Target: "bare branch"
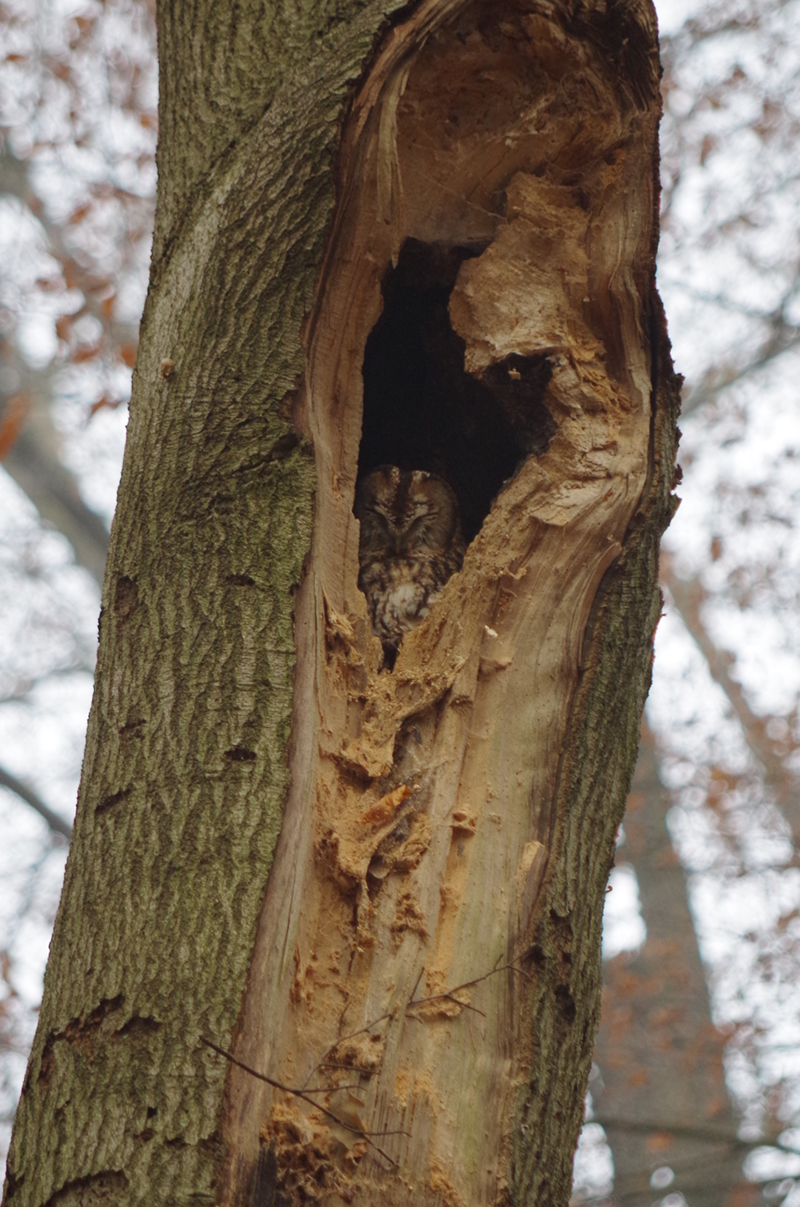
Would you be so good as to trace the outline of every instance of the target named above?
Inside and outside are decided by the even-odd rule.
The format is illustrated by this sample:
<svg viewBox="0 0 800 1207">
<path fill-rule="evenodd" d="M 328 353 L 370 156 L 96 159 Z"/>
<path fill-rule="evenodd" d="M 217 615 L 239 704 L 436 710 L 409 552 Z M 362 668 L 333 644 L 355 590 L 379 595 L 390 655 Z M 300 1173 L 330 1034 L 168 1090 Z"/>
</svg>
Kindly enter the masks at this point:
<svg viewBox="0 0 800 1207">
<path fill-rule="evenodd" d="M 740 366 L 732 366 L 721 370 L 717 368 L 709 370 L 693 388 L 683 397 L 681 411 L 684 416 L 691 414 L 715 399 L 718 394 L 736 384 L 758 370 L 765 367 L 784 353 L 800 346 L 800 331 L 793 325 L 783 322 L 777 322 L 770 338 L 765 341 L 756 355 Z"/>
<path fill-rule="evenodd" d="M 200 1042 L 258 1080 L 262 1081 L 283 1092 L 302 1099 L 337 1124 L 353 1134 L 361 1137 L 394 1167 L 397 1168 L 397 1162 L 376 1144 L 373 1138 L 375 1134 L 382 1136 L 396 1134 L 409 1134 L 401 1131 L 391 1132 L 371 1133 L 353 1126 L 319 1103 L 308 1097 L 308 1093 L 320 1091 L 307 1091 L 286 1086 L 240 1061 L 230 1053 L 206 1037 L 200 1036 Z M 332 1092 L 340 1087 L 331 1087 Z"/>
<path fill-rule="evenodd" d="M 49 406 L 55 369 L 50 365 L 35 371 L 17 355 L 14 367 L 22 379 L 21 390 L 32 403 L 21 432 L 3 460 L 4 468 L 33 503 L 43 520 L 51 524 L 69 540 L 75 552 L 76 559 L 101 585 L 109 539 L 107 529 L 99 516 L 87 506 L 81 497 L 75 478 L 58 458 L 59 440 L 52 423 Z M 26 204 L 31 195 L 27 165 L 4 149 L 0 155 L 0 192 L 16 196 Z M 61 262 L 71 260 L 60 230 L 40 211 L 36 214 Z M 90 311 L 91 291 L 87 288 L 83 291 Z"/>
<path fill-rule="evenodd" d="M 109 537 L 103 521 L 83 502 L 72 475 L 46 446 L 32 423 L 24 428 L 2 465 L 34 505 L 44 521 L 49 522 L 69 540 L 78 563 L 88 570 L 101 586 Z"/>
<path fill-rule="evenodd" d="M 757 762 L 761 764 L 767 784 L 774 790 L 780 800 L 785 800 L 789 787 L 789 776 L 780 757 L 776 754 L 766 734 L 763 720 L 751 711 L 740 684 L 733 679 L 729 672 L 731 656 L 716 646 L 700 618 L 700 609 L 705 597 L 703 587 L 697 578 L 684 582 L 673 573 L 669 556 L 662 556 L 662 580 L 669 590 L 676 608 L 707 662 L 711 675 L 724 692 L 743 729 L 746 742 Z"/>
<path fill-rule="evenodd" d="M 0 786 L 7 788 L 37 812 L 47 823 L 51 831 L 64 837 L 69 843 L 72 833 L 72 826 L 41 801 L 35 792 L 0 766 Z"/>
</svg>

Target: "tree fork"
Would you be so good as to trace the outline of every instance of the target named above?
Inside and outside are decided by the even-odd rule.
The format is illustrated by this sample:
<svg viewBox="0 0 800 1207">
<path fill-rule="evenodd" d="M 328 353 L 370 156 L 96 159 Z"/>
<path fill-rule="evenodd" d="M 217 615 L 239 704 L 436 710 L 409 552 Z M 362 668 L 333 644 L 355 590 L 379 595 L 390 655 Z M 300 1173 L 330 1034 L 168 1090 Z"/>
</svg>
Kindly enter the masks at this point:
<svg viewBox="0 0 800 1207">
<path fill-rule="evenodd" d="M 654 279 L 657 214 L 658 60 L 654 11 L 642 0 L 597 5 L 429 1 L 392 12 L 386 1 L 261 18 L 255 6 L 164 5 L 159 24 L 162 78 L 159 194 L 151 285 L 142 330 L 123 475 L 105 584 L 99 665 L 76 824 L 36 1036 L 9 1157 L 8 1203 L 291 1203 L 310 1198 L 360 1203 L 566 1203 L 597 1019 L 603 894 L 635 758 L 658 613 L 657 544 L 671 514 L 678 390 Z M 356 584 L 358 532 L 352 509 L 362 427 L 365 348 L 407 247 L 460 252 L 448 312 L 470 379 L 484 384 L 527 455 L 494 501 L 457 574 L 386 673 Z"/>
</svg>

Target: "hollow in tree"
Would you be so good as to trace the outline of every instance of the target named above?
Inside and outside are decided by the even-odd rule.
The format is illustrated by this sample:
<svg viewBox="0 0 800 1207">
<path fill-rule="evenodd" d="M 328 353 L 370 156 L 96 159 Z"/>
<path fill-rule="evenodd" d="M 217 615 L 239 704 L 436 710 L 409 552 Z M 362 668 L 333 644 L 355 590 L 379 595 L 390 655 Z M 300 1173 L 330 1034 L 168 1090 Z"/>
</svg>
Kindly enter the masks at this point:
<svg viewBox="0 0 800 1207">
<path fill-rule="evenodd" d="M 671 513 L 677 392 L 654 276 L 657 217 L 658 62 L 655 18 L 648 0 L 367 3 L 346 0 L 303 7 L 180 1 L 160 6 L 161 123 L 155 243 L 118 505 L 104 590 L 99 662 L 76 825 L 35 1039 L 8 1164 L 8 1204 L 148 1203 L 565 1204 L 598 1016 L 601 906 L 633 765 L 658 613 L 657 542 Z M 405 633 L 389 666 L 358 586 L 357 482 L 382 464 L 442 477 L 456 497 L 467 550 L 420 623 Z"/>
</svg>

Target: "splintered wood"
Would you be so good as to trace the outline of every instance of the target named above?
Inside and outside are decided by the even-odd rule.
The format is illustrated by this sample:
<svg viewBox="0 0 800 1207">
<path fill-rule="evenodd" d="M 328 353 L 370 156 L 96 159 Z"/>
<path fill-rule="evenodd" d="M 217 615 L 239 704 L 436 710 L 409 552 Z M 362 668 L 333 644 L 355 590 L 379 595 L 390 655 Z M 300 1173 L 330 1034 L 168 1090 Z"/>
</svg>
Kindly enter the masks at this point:
<svg viewBox="0 0 800 1207">
<path fill-rule="evenodd" d="M 552 845 L 553 804 L 567 720 L 579 679 L 582 642 L 599 583 L 620 550 L 648 474 L 650 407 L 649 340 L 644 305 L 653 275 L 656 33 L 643 6 L 630 80 L 566 3 L 482 5 L 430 0 L 390 32 L 363 82 L 342 134 L 340 203 L 312 315 L 303 406 L 319 469 L 313 552 L 296 605 L 298 660 L 291 759 L 292 789 L 259 930 L 235 1051 L 240 1060 L 291 1087 L 313 1087 L 320 1111 L 232 1069 L 225 1135 L 230 1155 L 220 1202 L 244 1202 L 263 1146 L 269 1149 L 276 1202 L 495 1204 L 505 1197 L 508 1149 L 518 1089 L 530 1079 L 534 1048 L 527 1003 L 538 969 L 530 957 Z M 463 263 L 449 304 L 452 326 L 465 342 L 465 367 L 478 377 L 510 357 L 547 356 L 552 372 L 545 400 L 557 428 L 545 454 L 527 459 L 503 490 L 428 619 L 404 639 L 393 673 L 379 672 L 382 654 L 357 585 L 358 527 L 352 513 L 360 433 L 363 348 L 381 310 L 381 279 L 407 237 L 484 249 Z"/>
</svg>

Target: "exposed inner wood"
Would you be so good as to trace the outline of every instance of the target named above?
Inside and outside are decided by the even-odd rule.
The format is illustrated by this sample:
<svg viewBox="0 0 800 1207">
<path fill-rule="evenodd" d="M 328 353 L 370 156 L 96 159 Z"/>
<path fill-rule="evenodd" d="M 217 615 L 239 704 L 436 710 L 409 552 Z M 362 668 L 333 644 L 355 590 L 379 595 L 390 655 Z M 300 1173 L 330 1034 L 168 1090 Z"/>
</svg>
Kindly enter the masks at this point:
<svg viewBox="0 0 800 1207">
<path fill-rule="evenodd" d="M 226 1129 L 229 1160 L 220 1202 L 249 1202 L 260 1152 L 260 1180 L 291 1202 L 315 1198 L 384 1203 L 493 1203 L 502 1200 L 516 1092 L 530 1069 L 526 1001 L 536 966 L 526 959 L 551 840 L 552 809 L 567 718 L 578 680 L 584 632 L 598 585 L 619 550 L 647 477 L 650 413 L 648 337 L 642 309 L 652 278 L 654 111 L 640 109 L 607 54 L 569 26 L 557 5 L 548 18 L 527 5 L 468 5 L 435 0 L 390 32 L 354 104 L 343 135 L 338 213 L 308 333 L 308 371 L 297 417 L 314 443 L 318 475 L 313 552 L 297 602 L 298 667 L 291 761 L 292 789 L 259 930 L 236 1048 L 236 1057 L 287 1086 L 307 1088 L 330 1115 L 232 1068 Z M 364 348 L 381 311 L 381 280 L 406 239 L 486 249 L 463 263 L 449 304 L 452 327 L 466 341 L 465 366 L 474 376 L 507 370 L 508 357 L 547 357 L 552 371 L 545 400 L 557 428 L 545 453 L 528 457 L 500 495 L 427 621 L 405 639 L 393 673 L 379 673 L 381 653 L 357 585 L 358 526 L 352 512 L 360 440 Z"/>
</svg>

